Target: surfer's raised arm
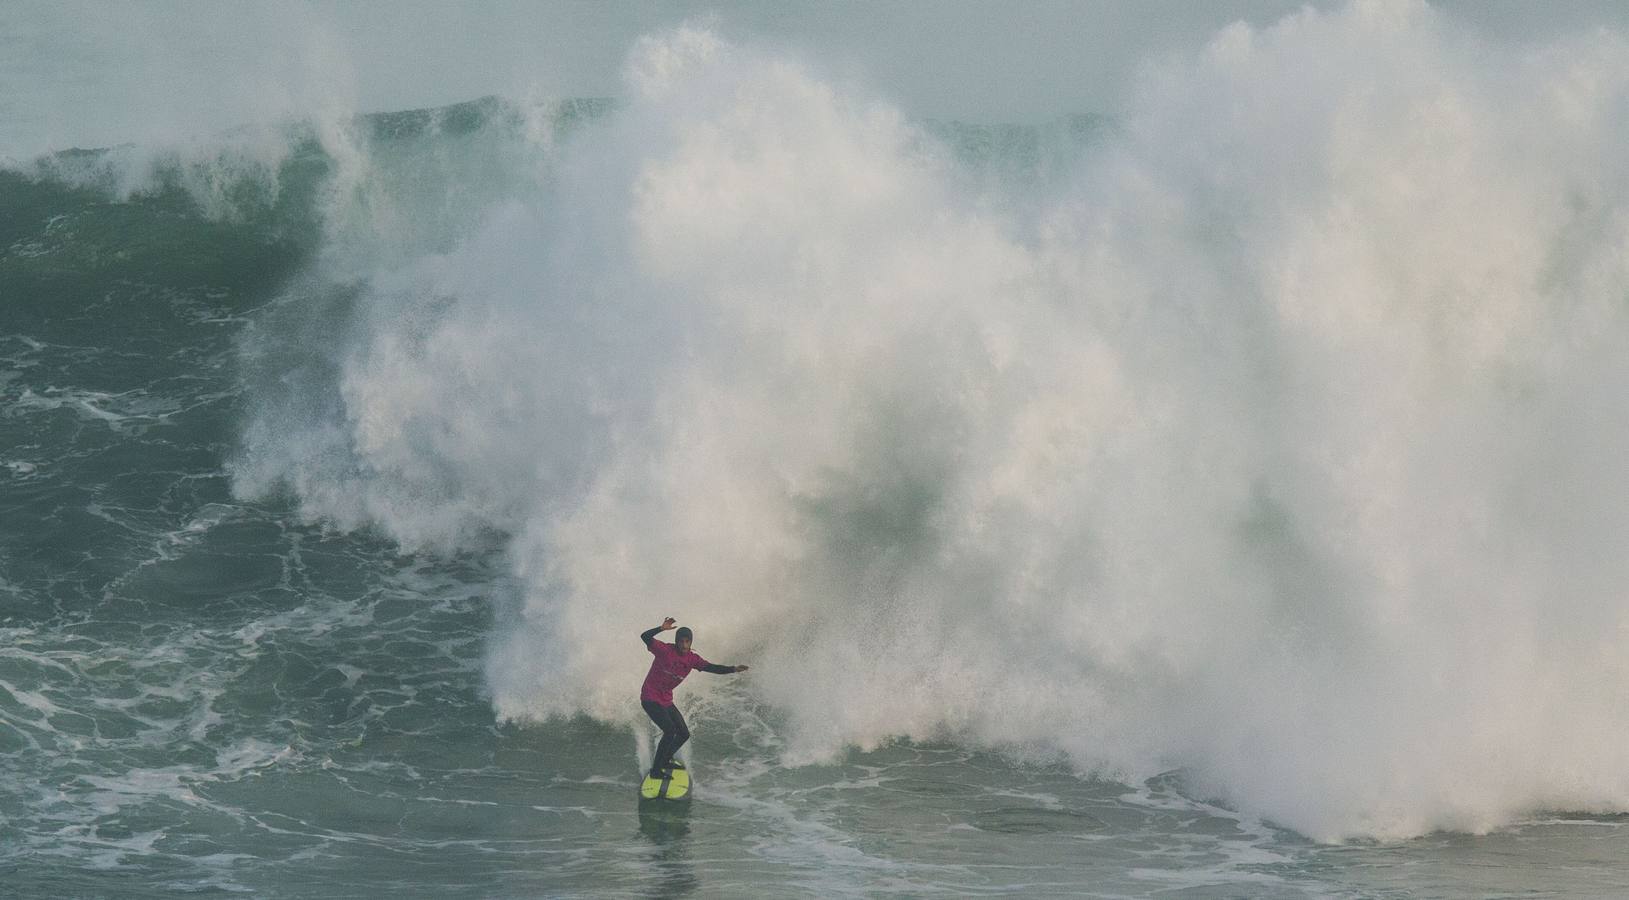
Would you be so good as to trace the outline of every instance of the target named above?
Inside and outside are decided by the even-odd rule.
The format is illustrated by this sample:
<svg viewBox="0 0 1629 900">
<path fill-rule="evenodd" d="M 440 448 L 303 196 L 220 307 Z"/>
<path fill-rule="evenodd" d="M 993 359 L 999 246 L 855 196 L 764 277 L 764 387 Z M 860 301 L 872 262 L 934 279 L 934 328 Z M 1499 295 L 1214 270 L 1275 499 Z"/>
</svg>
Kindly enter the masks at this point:
<svg viewBox="0 0 1629 900">
<path fill-rule="evenodd" d="M 671 617 L 666 617 L 661 625 L 650 629 L 642 633 L 640 637 L 643 643 L 649 645 L 658 633 L 664 630 L 672 630 L 675 626 L 676 620 Z"/>
</svg>

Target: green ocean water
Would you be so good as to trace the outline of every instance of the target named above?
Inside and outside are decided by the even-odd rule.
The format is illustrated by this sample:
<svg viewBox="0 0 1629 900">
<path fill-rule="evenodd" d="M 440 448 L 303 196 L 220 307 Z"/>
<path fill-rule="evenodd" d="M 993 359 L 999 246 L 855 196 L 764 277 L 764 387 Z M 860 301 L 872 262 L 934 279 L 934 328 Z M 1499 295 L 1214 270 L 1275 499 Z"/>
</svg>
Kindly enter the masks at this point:
<svg viewBox="0 0 1629 900">
<path fill-rule="evenodd" d="M 368 299 L 386 271 L 463 247 L 494 205 L 570 192 L 569 170 L 515 173 L 545 122 L 551 147 L 616 116 L 616 104 L 585 100 L 537 111 L 489 101 L 361 118 L 352 127 L 372 166 L 359 184 L 317 136 L 291 126 L 268 157 L 223 151 L 130 162 L 130 147 L 59 154 L 0 173 L 0 871 L 8 896 L 535 897 L 1065 896 L 1199 898 L 1607 897 L 1629 892 L 1629 820 L 1621 815 L 1533 812 L 1475 834 L 1443 830 L 1415 837 L 1316 842 L 1232 799 L 1210 796 L 1180 766 L 1149 776 L 1086 770 L 1043 742 L 996 745 L 943 728 L 937 736 L 894 736 L 807 761 L 788 758 L 800 725 L 743 679 L 680 692 L 696 737 L 687 751 L 698 785 L 691 805 L 640 805 L 635 787 L 652 728 L 629 716 L 503 717 L 494 705 L 493 647 L 522 626 L 530 583 L 514 563 L 513 534 L 489 522 L 449 546 L 404 540 L 387 525 L 316 516 L 292 477 L 265 492 L 242 487 L 242 461 L 271 439 L 343 422 L 357 392 L 355 340 L 377 324 Z M 947 153 L 968 185 L 1021 182 L 1008 199 L 1048 190 L 1113 125 L 1080 116 L 1039 127 L 928 123 L 921 154 Z M 909 479 L 896 492 L 837 494 L 826 502 L 873 535 L 913 535 L 915 509 L 937 494 Z M 855 537 L 853 559 L 875 566 L 888 552 Z M 571 636 L 564 630 L 527 648 L 546 658 Z M 637 691 L 639 666 L 605 676 Z M 363 227 L 339 214 L 376 213 Z"/>
</svg>

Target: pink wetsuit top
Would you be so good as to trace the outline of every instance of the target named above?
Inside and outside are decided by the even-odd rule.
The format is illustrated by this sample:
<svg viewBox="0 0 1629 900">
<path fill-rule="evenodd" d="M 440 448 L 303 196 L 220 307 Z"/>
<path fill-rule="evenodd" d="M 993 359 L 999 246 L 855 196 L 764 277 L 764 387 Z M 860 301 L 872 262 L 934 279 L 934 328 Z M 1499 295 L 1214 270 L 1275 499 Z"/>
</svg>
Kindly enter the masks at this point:
<svg viewBox="0 0 1629 900">
<path fill-rule="evenodd" d="M 673 644 L 654 639 L 647 642 L 647 648 L 655 657 L 643 684 L 640 697 L 642 701 L 649 700 L 665 706 L 673 705 L 673 691 L 687 676 L 691 671 L 711 664 L 692 650 L 681 655 Z"/>
</svg>

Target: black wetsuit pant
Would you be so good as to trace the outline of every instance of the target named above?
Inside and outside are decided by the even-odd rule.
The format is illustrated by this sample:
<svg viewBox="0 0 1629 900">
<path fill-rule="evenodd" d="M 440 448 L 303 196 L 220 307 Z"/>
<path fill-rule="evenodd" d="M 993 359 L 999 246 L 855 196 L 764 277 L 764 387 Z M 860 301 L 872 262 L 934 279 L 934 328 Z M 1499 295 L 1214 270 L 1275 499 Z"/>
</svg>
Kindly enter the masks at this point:
<svg viewBox="0 0 1629 900">
<path fill-rule="evenodd" d="M 641 705 L 653 721 L 661 728 L 663 735 L 657 746 L 652 766 L 653 770 L 665 770 L 671 765 L 674 754 L 691 736 L 684 719 L 676 706 L 664 706 L 651 700 L 642 700 Z"/>
</svg>

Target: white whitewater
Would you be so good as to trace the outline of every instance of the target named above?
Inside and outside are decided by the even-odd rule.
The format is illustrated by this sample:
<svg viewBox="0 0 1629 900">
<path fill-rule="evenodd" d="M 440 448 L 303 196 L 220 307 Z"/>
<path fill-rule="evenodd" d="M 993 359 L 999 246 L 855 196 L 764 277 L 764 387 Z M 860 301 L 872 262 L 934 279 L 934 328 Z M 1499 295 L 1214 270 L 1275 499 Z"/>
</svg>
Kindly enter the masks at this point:
<svg viewBox="0 0 1629 900">
<path fill-rule="evenodd" d="M 393 230 L 423 227 L 367 193 L 375 160 L 348 160 L 328 267 L 369 272 L 355 329 L 335 355 L 334 406 L 317 411 L 269 403 L 249 426 L 235 474 L 245 496 L 291 483 L 307 513 L 348 528 L 374 523 L 411 547 L 461 548 L 503 540 L 522 596 L 492 638 L 487 678 L 501 717 L 637 720 L 638 631 L 674 614 L 711 658 L 752 662 L 751 694 L 785 718 L 783 762 L 796 765 L 899 737 L 948 737 L 1134 780 L 1177 767 L 1202 792 L 1320 839 L 1489 829 L 1536 810 L 1629 811 L 1629 601 L 1629 478 L 1629 144 L 1629 43 L 1613 32 L 1518 48 L 1480 44 L 1419 3 L 1373 2 L 1220 32 L 1201 55 L 1149 67 L 1132 110 L 1050 191 L 990 186 L 888 101 L 811 64 L 695 26 L 648 37 L 630 55 L 619 109 L 561 146 L 529 136 L 492 164 L 513 184 L 475 191 L 436 251 L 379 262 Z"/>
</svg>

